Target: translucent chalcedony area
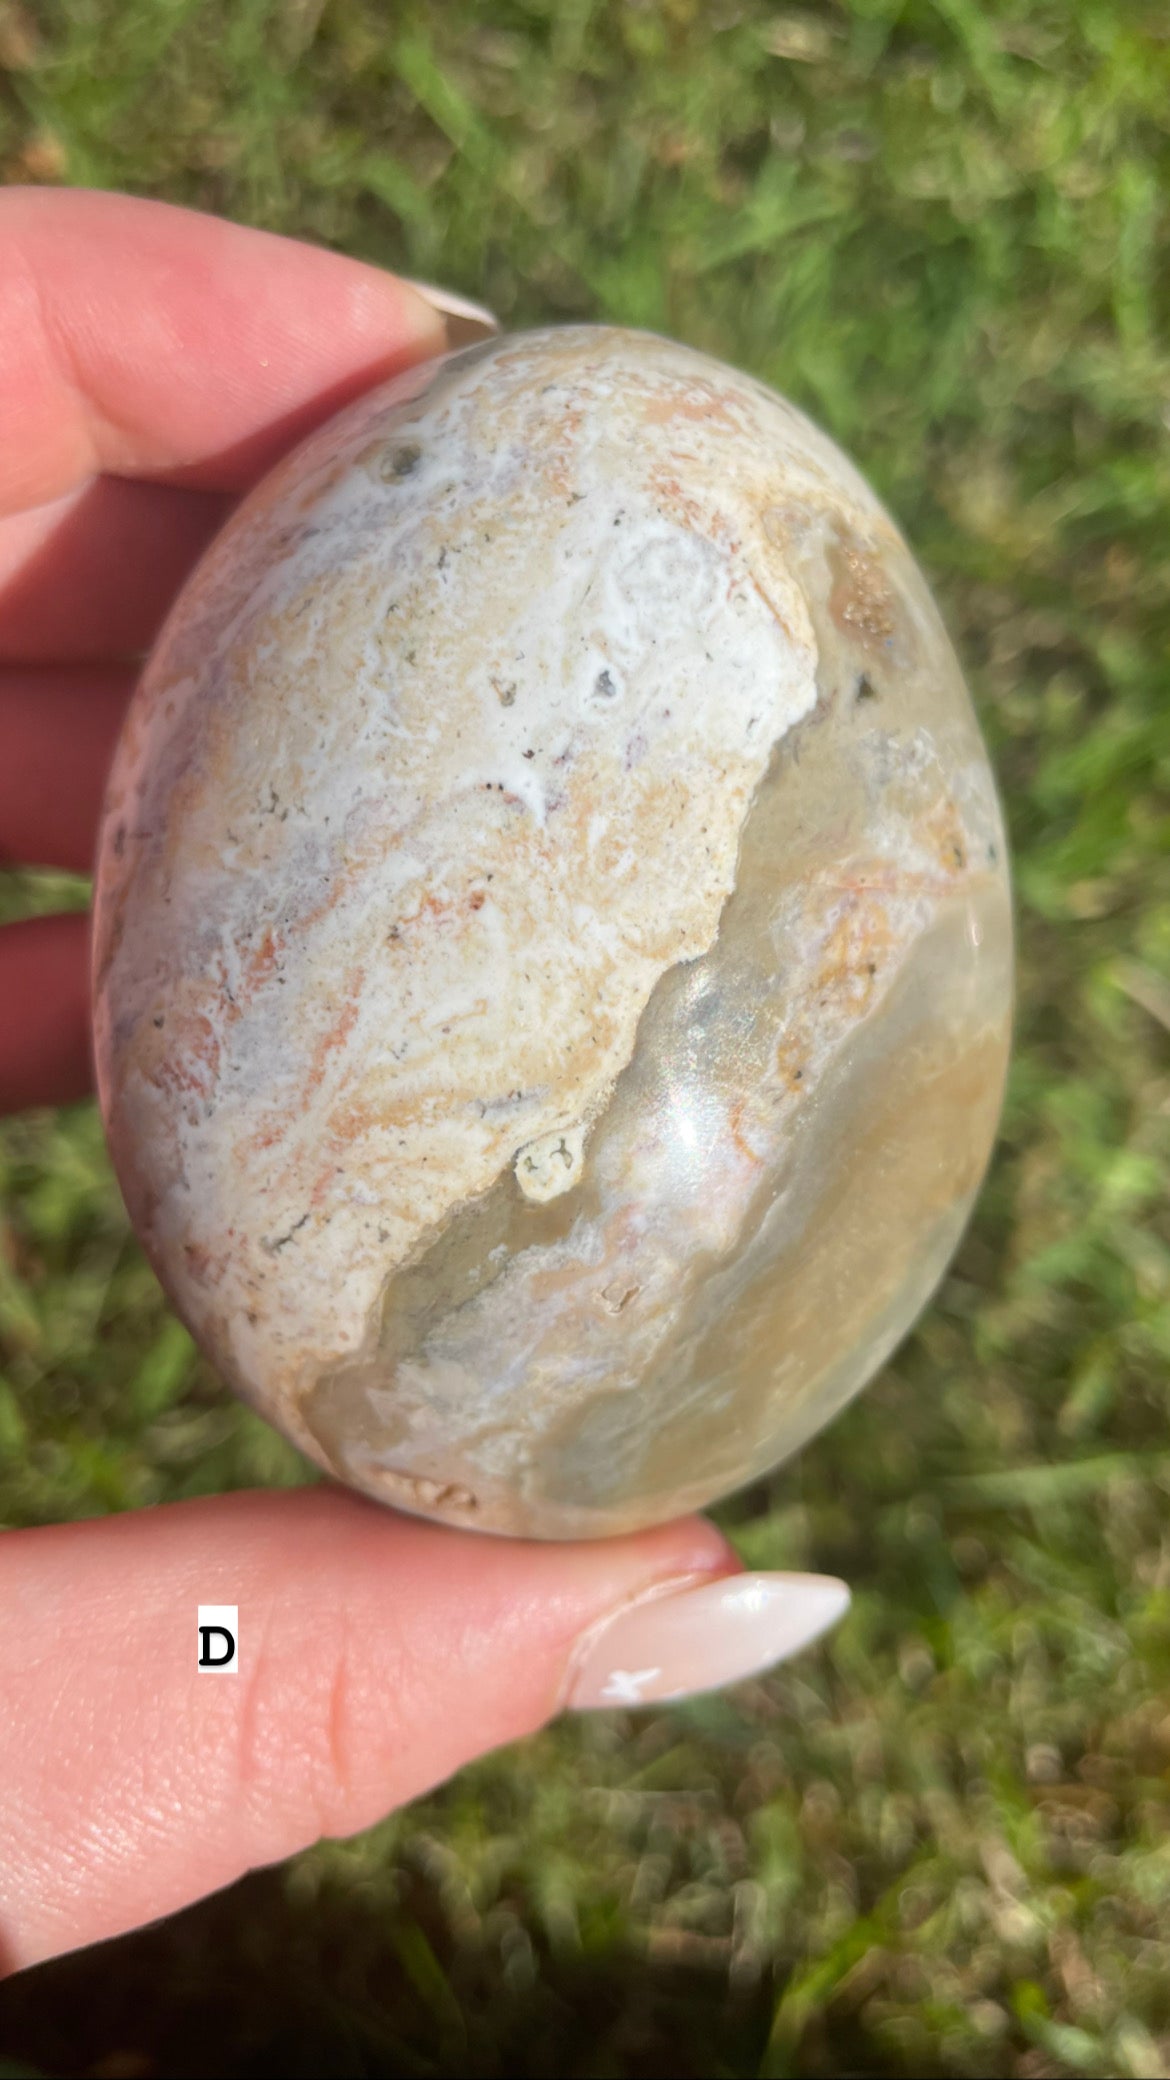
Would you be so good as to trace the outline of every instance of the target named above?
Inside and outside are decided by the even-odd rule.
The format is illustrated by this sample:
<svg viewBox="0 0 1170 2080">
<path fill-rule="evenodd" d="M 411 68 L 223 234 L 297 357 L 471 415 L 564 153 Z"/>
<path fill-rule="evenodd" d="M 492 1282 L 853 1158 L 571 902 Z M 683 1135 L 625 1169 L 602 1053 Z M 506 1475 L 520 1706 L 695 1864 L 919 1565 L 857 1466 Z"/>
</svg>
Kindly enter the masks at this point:
<svg viewBox="0 0 1170 2080">
<path fill-rule="evenodd" d="M 1010 1037 L 1011 917 L 1003 832 L 986 756 L 954 656 L 922 578 L 890 520 L 840 452 L 796 411 L 749 379 L 666 341 L 609 328 L 569 328 L 490 342 L 387 386 L 342 414 L 247 500 L 179 600 L 132 709 L 109 796 L 99 873 L 95 987 L 100 1085 L 112 1148 L 135 1223 L 176 1306 L 225 1375 L 324 1467 L 377 1498 L 464 1526 L 550 1537 L 616 1533 L 702 1505 L 763 1472 L 799 1445 L 871 1377 L 930 1297 L 962 1233 L 994 1139 Z"/>
</svg>

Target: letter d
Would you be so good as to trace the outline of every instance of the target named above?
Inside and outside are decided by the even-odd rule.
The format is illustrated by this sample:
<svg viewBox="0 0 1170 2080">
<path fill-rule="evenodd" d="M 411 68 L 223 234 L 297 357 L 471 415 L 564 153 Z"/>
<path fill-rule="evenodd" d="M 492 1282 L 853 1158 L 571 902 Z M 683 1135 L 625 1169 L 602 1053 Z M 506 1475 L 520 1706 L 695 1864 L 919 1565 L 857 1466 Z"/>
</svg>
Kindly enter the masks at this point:
<svg viewBox="0 0 1170 2080">
<path fill-rule="evenodd" d="M 217 1606 L 198 1606 L 198 1630 L 199 1648 L 197 1664 L 201 1672 L 237 1673 L 239 1665 L 238 1640 L 238 1606 Z"/>
</svg>

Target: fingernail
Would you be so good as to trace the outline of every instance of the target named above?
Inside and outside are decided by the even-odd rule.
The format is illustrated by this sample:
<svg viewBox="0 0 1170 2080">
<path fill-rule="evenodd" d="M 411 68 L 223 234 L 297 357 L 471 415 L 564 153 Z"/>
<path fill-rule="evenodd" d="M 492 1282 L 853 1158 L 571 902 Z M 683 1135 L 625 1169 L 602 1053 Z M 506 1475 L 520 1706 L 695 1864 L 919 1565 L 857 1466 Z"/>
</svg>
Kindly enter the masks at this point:
<svg viewBox="0 0 1170 2080">
<path fill-rule="evenodd" d="M 567 1709 L 640 1706 L 683 1698 L 740 1681 L 798 1653 L 839 1620 L 851 1597 L 845 1583 L 828 1576 L 778 1573 L 744 1573 L 668 1588 L 621 1610 L 595 1627 L 579 1642 L 563 1700 Z"/>
<path fill-rule="evenodd" d="M 487 308 L 444 289 L 409 278 L 404 278 L 415 291 L 443 316 L 446 323 L 449 350 L 455 350 L 497 335 L 501 330 L 500 323 Z"/>
</svg>

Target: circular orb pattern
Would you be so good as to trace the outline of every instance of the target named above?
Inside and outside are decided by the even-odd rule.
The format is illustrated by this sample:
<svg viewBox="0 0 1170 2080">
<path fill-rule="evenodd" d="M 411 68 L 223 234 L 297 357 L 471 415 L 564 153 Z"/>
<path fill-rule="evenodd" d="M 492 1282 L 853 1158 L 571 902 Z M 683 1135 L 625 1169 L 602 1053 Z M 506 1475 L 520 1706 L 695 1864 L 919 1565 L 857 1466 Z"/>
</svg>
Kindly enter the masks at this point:
<svg viewBox="0 0 1170 2080">
<path fill-rule="evenodd" d="M 347 408 L 246 499 L 183 590 L 132 703 L 108 794 L 99 861 L 95 945 L 96 1041 L 103 1117 L 131 1216 L 174 1306 L 226 1379 L 328 1472 L 386 1502 L 458 1525 L 543 1537 L 609 1535 L 703 1505 L 766 1471 L 827 1421 L 874 1373 L 928 1299 L 955 1248 L 985 1168 L 1001 1103 L 1011 1015 L 1011 910 L 1000 809 L 968 695 L 925 582 L 890 519 L 844 456 L 804 416 L 757 382 L 665 339 L 618 329 L 573 326 L 500 338 L 412 371 Z"/>
</svg>

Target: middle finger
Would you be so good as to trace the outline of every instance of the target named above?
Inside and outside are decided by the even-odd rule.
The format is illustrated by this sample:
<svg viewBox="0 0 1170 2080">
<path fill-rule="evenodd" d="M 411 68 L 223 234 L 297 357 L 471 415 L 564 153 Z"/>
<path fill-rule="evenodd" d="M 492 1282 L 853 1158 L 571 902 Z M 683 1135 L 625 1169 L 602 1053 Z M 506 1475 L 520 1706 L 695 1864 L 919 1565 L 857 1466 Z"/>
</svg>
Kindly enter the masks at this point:
<svg viewBox="0 0 1170 2080">
<path fill-rule="evenodd" d="M 121 722 L 136 677 L 133 666 L 83 667 L 0 668 L 0 865 L 48 866 L 88 874 L 92 865 L 105 781 Z"/>
<path fill-rule="evenodd" d="M 229 496 L 101 476 L 62 499 L 0 520 L 0 663 L 37 664 L 119 660 L 140 654 L 150 646 L 180 585 L 235 503 Z"/>
</svg>

